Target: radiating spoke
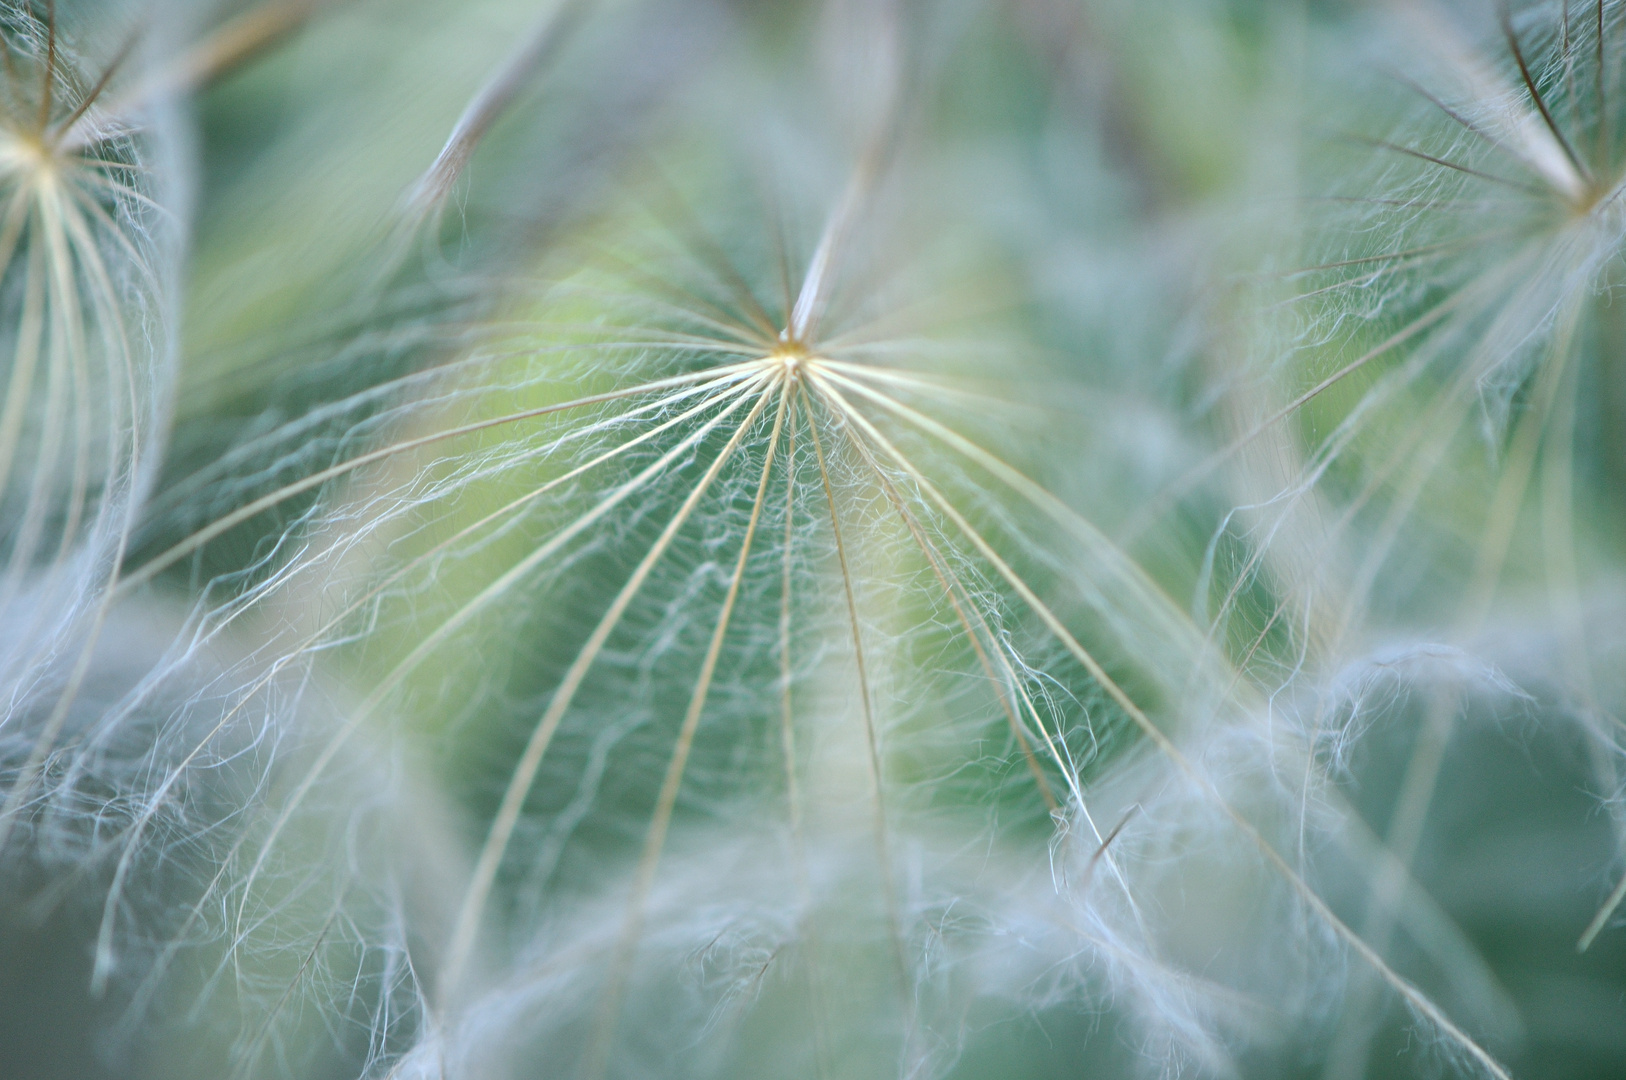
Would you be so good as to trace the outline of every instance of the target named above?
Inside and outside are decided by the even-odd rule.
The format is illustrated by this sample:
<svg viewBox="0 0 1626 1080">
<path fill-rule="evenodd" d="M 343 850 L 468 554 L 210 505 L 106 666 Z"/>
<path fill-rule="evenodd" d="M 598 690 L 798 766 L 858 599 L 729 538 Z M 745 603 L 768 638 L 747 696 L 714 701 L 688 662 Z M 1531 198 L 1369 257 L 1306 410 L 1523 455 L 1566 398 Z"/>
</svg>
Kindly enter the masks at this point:
<svg viewBox="0 0 1626 1080">
<path fill-rule="evenodd" d="M 462 901 L 448 951 L 444 979 L 445 995 L 454 994 L 475 942 L 491 887 L 540 765 L 555 733 L 587 673 L 649 575 L 765 406 L 773 388 L 771 383 L 758 394 L 756 402 L 629 578 L 576 656 L 532 734 L 513 773 L 476 864 L 475 870 Z M 746 399 L 741 398 L 713 422 L 722 420 Z"/>
<path fill-rule="evenodd" d="M 863 723 L 873 795 L 873 827 L 891 937 L 902 991 L 908 993 L 908 966 L 904 953 L 888 835 L 882 769 L 861 626 L 840 516 L 818 428 L 817 419 L 809 402 L 806 381 L 798 381 L 798 387 L 804 412 L 809 416 L 809 432 L 831 521 L 852 640 L 861 719 Z"/>
<path fill-rule="evenodd" d="M 624 991 L 642 932 L 646 908 L 688 760 L 738 597 L 762 512 L 791 389 L 782 375 L 773 390 L 777 391 L 778 405 L 764 455 L 764 462 L 739 555 L 661 785 L 628 905 L 623 927 L 611 965 L 596 1025 L 597 1033 L 590 1045 L 587 1076 L 600 1076 L 607 1067 Z M 755 420 L 755 412 L 742 425 L 742 431 Z M 713 469 L 720 470 L 723 457 Z"/>
<path fill-rule="evenodd" d="M 1047 809 L 1054 813 L 1058 805 L 1009 696 L 1018 678 L 1002 648 L 995 646 L 1003 667 L 1003 676 L 995 671 L 984 641 L 995 642 L 995 638 L 980 609 L 971 601 L 970 594 L 956 572 L 927 535 L 923 526 L 865 443 L 848 428 L 851 444 L 870 469 L 888 500 L 928 563 L 970 644 L 1007 720 L 1008 727 L 1023 756 Z M 1067 772 L 1066 766 L 1057 758 L 1056 764 Z"/>
</svg>

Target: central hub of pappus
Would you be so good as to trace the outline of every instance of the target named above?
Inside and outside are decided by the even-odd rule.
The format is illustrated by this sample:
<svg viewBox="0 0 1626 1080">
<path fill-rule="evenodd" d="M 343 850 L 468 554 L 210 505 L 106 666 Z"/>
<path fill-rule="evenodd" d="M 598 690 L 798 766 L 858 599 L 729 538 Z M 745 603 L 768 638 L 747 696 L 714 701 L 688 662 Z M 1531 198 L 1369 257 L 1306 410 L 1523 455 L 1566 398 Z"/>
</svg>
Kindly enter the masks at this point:
<svg viewBox="0 0 1626 1080">
<path fill-rule="evenodd" d="M 779 342 L 766 359 L 771 364 L 776 363 L 782 366 L 784 376 L 789 379 L 794 379 L 799 377 L 805 364 L 811 359 L 810 353 L 805 344 L 783 332 L 780 336 Z"/>
</svg>

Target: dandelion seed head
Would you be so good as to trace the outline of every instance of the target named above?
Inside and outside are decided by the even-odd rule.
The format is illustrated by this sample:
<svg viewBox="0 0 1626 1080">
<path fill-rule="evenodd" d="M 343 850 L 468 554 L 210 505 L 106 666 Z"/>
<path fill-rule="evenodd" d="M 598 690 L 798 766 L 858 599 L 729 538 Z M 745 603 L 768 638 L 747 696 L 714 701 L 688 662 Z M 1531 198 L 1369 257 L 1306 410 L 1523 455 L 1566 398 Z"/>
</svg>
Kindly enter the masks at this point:
<svg viewBox="0 0 1626 1080">
<path fill-rule="evenodd" d="M 820 42 L 767 64 L 781 87 L 812 57 L 829 93 L 770 95 L 729 38 L 665 118 L 723 108 L 724 115 L 662 124 L 585 212 L 558 215 L 495 259 L 446 205 L 478 204 L 487 155 L 558 102 L 517 88 L 550 79 L 555 13 L 602 32 L 591 7 L 565 4 L 489 72 L 445 140 L 427 138 L 400 210 L 411 245 L 389 244 L 348 329 L 316 331 L 311 348 L 345 389 L 292 418 L 268 406 L 241 442 L 166 490 L 156 540 L 116 594 L 189 589 L 200 605 L 141 686 L 52 732 L 26 826 L 68 855 L 105 852 L 93 980 L 133 999 L 124 1030 L 172 1015 L 224 1032 L 226 1067 L 242 1075 L 336 1068 L 368 1075 L 489 1078 L 549 1068 L 573 1075 L 945 1075 L 1003 1055 L 1010 1029 L 1043 1029 L 1130 1053 L 1102 1073 L 1230 1075 L 1312 1044 L 1365 1063 L 1388 1001 L 1454 1069 L 1506 1076 L 1479 1036 L 1510 1014 L 1471 946 L 1407 873 L 1423 834 L 1409 810 L 1381 837 L 1355 802 L 1395 731 L 1448 745 L 1456 702 L 1535 700 L 1528 688 L 1466 645 L 1495 613 L 1508 554 L 1533 541 L 1519 477 L 1556 455 L 1530 433 L 1565 415 L 1555 357 L 1575 338 L 1564 305 L 1605 293 L 1622 230 L 1610 161 L 1569 130 L 1566 55 L 1532 14 L 1514 19 L 1511 51 L 1454 63 L 1457 89 L 1396 118 L 1368 171 L 1343 177 L 1367 201 L 1319 238 L 1336 251 L 1288 279 L 1310 285 L 1261 316 L 1248 285 L 1167 333 L 1141 282 L 1194 279 L 1166 248 L 1112 256 L 1079 244 L 1077 271 L 977 232 L 1003 187 L 939 144 L 937 102 L 965 23 L 910 5 L 821 4 Z M 0 141 L 0 167 L 69 202 L 77 165 Z M 1097 522 L 1161 516 L 1164 563 Z M 1213 443 L 1204 474 L 1142 515 L 1156 482 Z M 1135 324 L 1124 368 L 1096 320 Z M 1195 18 L 1155 68 L 1214 36 Z M 1118 497 L 1095 479 L 1128 460 L 1137 476 Z M 1077 31 L 1090 20 L 1037 5 L 1040 25 Z M 1452 975 L 1415 980 L 1406 941 Z M 1561 535 L 1565 503 L 1552 496 L 1540 528 Z M 1490 455 L 1463 449 L 1477 408 Z M 1401 786 L 1431 784 L 1417 754 Z M 1032 284 L 1066 277 L 1035 307 Z"/>
</svg>

